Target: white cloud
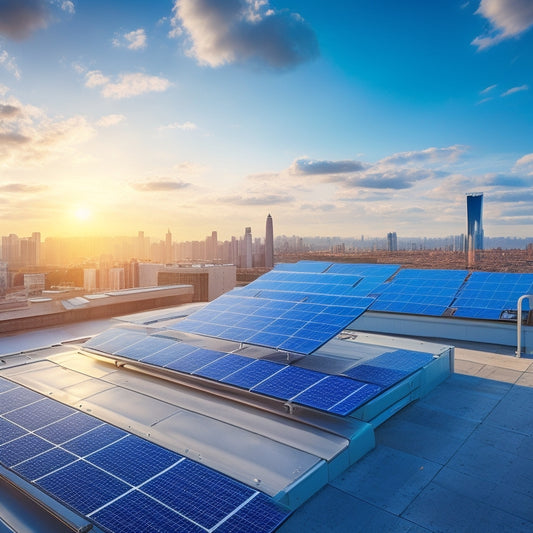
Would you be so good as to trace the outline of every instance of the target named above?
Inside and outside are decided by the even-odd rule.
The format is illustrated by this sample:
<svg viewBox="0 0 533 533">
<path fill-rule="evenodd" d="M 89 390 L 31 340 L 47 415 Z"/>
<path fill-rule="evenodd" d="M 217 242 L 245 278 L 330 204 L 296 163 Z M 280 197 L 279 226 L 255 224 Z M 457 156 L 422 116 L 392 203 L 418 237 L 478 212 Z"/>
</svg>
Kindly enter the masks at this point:
<svg viewBox="0 0 533 533">
<path fill-rule="evenodd" d="M 124 73 L 119 75 L 117 80 L 113 82 L 109 77 L 104 75 L 101 71 L 90 71 L 85 74 L 85 86 L 91 88 L 100 87 L 102 95 L 107 98 L 118 99 L 127 98 L 144 94 L 151 92 L 161 92 L 165 91 L 172 85 L 170 81 L 161 77 L 147 75 L 143 73 Z"/>
<path fill-rule="evenodd" d="M 124 121 L 127 118 L 123 115 L 119 114 L 112 114 L 104 116 L 96 123 L 96 125 L 102 127 L 110 127 L 120 123 Z"/>
<path fill-rule="evenodd" d="M 471 43 L 480 50 L 486 49 L 499 43 L 504 40 L 518 36 L 533 26 L 533 2 L 530 0 L 481 0 L 479 7 L 476 13 L 487 19 L 492 25 L 491 31 L 484 35 L 476 37 Z"/>
<path fill-rule="evenodd" d="M 61 3 L 61 9 L 66 12 L 70 14 L 74 14 L 75 12 L 75 7 L 73 2 L 69 0 L 63 0 Z"/>
<path fill-rule="evenodd" d="M 480 90 L 480 94 L 484 95 L 487 94 L 492 91 L 497 87 L 497 84 L 494 84 L 487 87 L 481 91 Z"/>
<path fill-rule="evenodd" d="M 525 155 L 516 161 L 514 168 L 514 170 L 521 172 L 525 172 L 529 174 L 529 175 L 533 175 L 533 153 Z"/>
<path fill-rule="evenodd" d="M 6 50 L 2 50 L 0 53 L 0 66 L 4 67 L 7 71 L 11 73 L 16 79 L 20 79 L 21 77 L 20 71 L 18 67 L 14 58 L 10 57 Z"/>
<path fill-rule="evenodd" d="M 10 115 L 10 120 L 0 121 L 0 166 L 16 168 L 38 165 L 44 160 L 62 157 L 67 153 L 74 151 L 76 147 L 94 136 L 96 131 L 86 118 L 79 115 L 68 118 L 56 118 L 47 116 L 43 110 L 30 105 L 24 105 L 13 97 L 2 104 L 4 111 L 14 110 Z"/>
<path fill-rule="evenodd" d="M 462 145 L 455 145 L 442 148 L 431 147 L 420 151 L 411 151 L 394 154 L 385 158 L 380 161 L 381 164 L 401 164 L 403 165 L 411 163 L 432 162 L 440 161 L 455 162 L 467 149 L 467 147 Z"/>
<path fill-rule="evenodd" d="M 518 92 L 526 91 L 530 88 L 526 85 L 520 85 L 522 86 L 517 86 L 509 89 L 501 94 L 502 97 L 508 96 Z"/>
<path fill-rule="evenodd" d="M 113 40 L 113 45 L 117 47 L 125 47 L 131 50 L 141 50 L 146 48 L 147 44 L 147 37 L 144 28 L 140 28 L 127 33 Z"/>
<path fill-rule="evenodd" d="M 187 122 L 181 123 L 175 122 L 162 127 L 162 129 L 179 129 L 185 131 L 192 131 L 198 129 L 197 125 L 194 123 L 189 121 L 185 121 Z"/>
<path fill-rule="evenodd" d="M 189 54 L 197 59 L 198 63 L 214 67 L 232 63 L 254 63 L 274 68 L 289 68 L 318 56 L 318 41 L 313 31 L 300 15 L 285 10 L 277 11 L 271 8 L 266 0 L 176 0 L 173 9 L 170 37 L 179 37 L 183 28 L 190 38 Z"/>
<path fill-rule="evenodd" d="M 101 71 L 95 70 L 97 71 L 90 71 L 86 73 L 86 81 L 85 83 L 86 87 L 92 88 L 108 84 L 110 80 L 108 77 L 103 75 Z"/>
</svg>

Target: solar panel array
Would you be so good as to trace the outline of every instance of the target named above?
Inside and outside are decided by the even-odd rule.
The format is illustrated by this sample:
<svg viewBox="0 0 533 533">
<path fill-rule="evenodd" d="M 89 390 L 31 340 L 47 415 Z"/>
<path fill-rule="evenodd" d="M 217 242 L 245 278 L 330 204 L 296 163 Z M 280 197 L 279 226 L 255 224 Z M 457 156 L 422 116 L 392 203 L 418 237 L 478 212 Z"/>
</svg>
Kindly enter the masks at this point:
<svg viewBox="0 0 533 533">
<path fill-rule="evenodd" d="M 452 305 L 456 310 L 453 316 L 460 317 L 483 319 L 499 319 L 505 310 L 516 310 L 519 297 L 525 294 L 533 294 L 533 274 L 474 272 L 461 289 Z M 527 298 L 523 303 L 523 310 L 529 310 L 529 304 Z"/>
<path fill-rule="evenodd" d="M 398 272 L 393 279 L 376 290 L 377 300 L 369 307 L 373 311 L 383 311 L 387 312 L 434 316 L 442 316 L 447 309 L 452 303 L 458 291 L 464 282 L 468 272 L 461 270 L 436 270 L 406 269 Z"/>
<path fill-rule="evenodd" d="M 367 295 L 399 269 L 398 265 L 348 264 L 335 264 L 327 262 L 301 261 L 297 263 L 279 264 L 274 269 L 242 289 L 236 289 L 212 302 L 202 310 L 192 314 L 186 319 L 172 326 L 176 330 L 303 354 L 310 354 L 337 334 L 365 311 L 374 300 Z"/>
<path fill-rule="evenodd" d="M 88 518 L 107 532 L 183 531 L 192 532 L 239 531 L 272 532 L 283 522 L 289 513 L 268 496 L 226 476 L 175 453 L 0 377 L 0 462 L 62 503 Z"/>
<path fill-rule="evenodd" d="M 432 359 L 433 355 L 409 351 L 396 351 L 387 358 L 380 356 L 368 361 L 366 371 L 364 366 L 359 366 L 341 376 L 311 370 L 292 365 L 199 347 L 188 343 L 155 335 L 140 338 L 137 332 L 130 336 L 126 333 L 117 332 L 114 336 L 106 332 L 101 342 L 98 335 L 86 343 L 86 347 L 102 351 L 108 350 L 109 355 L 122 357 L 137 362 L 213 380 L 274 398 L 343 416 L 347 415 L 379 394 L 386 388 L 390 387 L 425 365 Z M 375 367 L 380 369 L 371 371 Z"/>
</svg>

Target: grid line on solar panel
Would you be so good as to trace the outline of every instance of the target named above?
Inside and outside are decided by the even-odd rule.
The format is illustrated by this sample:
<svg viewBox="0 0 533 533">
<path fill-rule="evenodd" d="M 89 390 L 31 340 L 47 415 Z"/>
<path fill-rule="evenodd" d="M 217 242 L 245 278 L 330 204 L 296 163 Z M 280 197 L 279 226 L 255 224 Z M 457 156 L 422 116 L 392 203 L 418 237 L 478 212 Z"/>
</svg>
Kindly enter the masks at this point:
<svg viewBox="0 0 533 533">
<path fill-rule="evenodd" d="M 0 397 L 1 399 L 1 394 L 17 387 L 18 386 L 14 383 L 10 381 L 3 378 L 0 378 Z"/>
<path fill-rule="evenodd" d="M 130 359 L 139 360 L 170 346 L 175 343 L 175 340 L 152 336 L 147 336 L 133 344 L 115 351 L 113 355 L 119 355 Z"/>
<path fill-rule="evenodd" d="M 170 531 L 213 531 L 237 514 L 251 516 L 251 530 L 269 532 L 288 516 L 288 512 L 263 495 L 260 501 L 263 513 L 251 506 L 249 510 L 243 511 L 259 494 L 249 487 L 152 443 L 95 419 L 97 427 L 91 428 L 92 424 L 84 424 L 84 434 L 63 442 L 65 438 L 80 433 L 73 430 L 72 419 L 82 417 L 78 422 L 92 418 L 84 413 L 76 412 L 49 425 L 47 429 L 70 421 L 70 427 L 51 433 L 61 445 L 56 445 L 0 417 L 0 437 L 15 437 L 7 442 L 0 440 L 0 462 L 12 468 L 19 474 L 75 510 L 91 518 L 106 531 L 124 531 L 123 523 L 117 520 L 117 513 L 124 518 L 119 509 L 128 511 L 128 530 L 143 531 L 154 523 L 153 513 L 158 514 L 157 523 L 162 524 Z M 179 506 L 188 516 L 180 516 L 180 510 L 155 499 L 153 494 L 146 495 L 156 487 L 167 487 L 166 476 L 171 473 L 176 483 L 171 489 L 173 495 L 179 491 Z M 127 501 L 143 502 L 143 510 L 127 508 Z M 182 462 L 186 466 L 180 470 L 178 478 L 174 475 Z M 52 411 L 58 414 L 62 408 L 56 407 Z M 59 406 L 69 407 L 51 400 Z M 41 415 L 35 412 L 35 419 Z"/>
<path fill-rule="evenodd" d="M 2 393 L 0 397 L 2 401 L 0 403 L 0 414 L 6 415 L 5 414 L 22 407 L 41 401 L 43 398 L 40 394 L 25 388 L 18 386 Z"/>
<path fill-rule="evenodd" d="M 75 410 L 63 404 L 47 398 L 43 398 L 38 401 L 11 411 L 5 414 L 5 418 L 30 431 L 34 431 L 73 414 Z"/>
</svg>

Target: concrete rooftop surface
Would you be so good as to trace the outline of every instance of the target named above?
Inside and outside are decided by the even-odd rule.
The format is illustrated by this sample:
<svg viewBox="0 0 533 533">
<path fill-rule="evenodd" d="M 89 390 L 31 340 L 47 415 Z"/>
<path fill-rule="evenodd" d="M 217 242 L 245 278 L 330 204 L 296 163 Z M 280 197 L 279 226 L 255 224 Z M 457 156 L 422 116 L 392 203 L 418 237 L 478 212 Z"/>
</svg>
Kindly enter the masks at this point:
<svg viewBox="0 0 533 533">
<path fill-rule="evenodd" d="M 516 358 L 510 348 L 491 345 L 455 343 L 455 373 L 424 398 L 403 409 L 376 430 L 376 447 L 361 460 L 345 471 L 293 513 L 278 531 L 282 533 L 311 532 L 363 532 L 367 533 L 404 532 L 481 532 L 533 532 L 533 359 L 529 356 Z"/>
</svg>

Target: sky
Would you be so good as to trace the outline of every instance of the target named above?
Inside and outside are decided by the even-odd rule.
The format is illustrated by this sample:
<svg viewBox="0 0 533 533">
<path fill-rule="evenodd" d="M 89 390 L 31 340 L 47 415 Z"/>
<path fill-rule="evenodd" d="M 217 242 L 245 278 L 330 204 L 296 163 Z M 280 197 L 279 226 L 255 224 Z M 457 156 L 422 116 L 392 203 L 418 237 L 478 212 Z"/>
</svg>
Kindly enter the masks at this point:
<svg viewBox="0 0 533 533">
<path fill-rule="evenodd" d="M 255 238 L 263 235 L 267 213 L 273 216 L 275 234 L 310 236 L 383 236 L 395 230 L 399 237 L 452 235 L 466 232 L 466 193 L 484 192 L 484 235 L 533 237 L 533 2 L 529 0 L 357 0 L 328 2 L 311 0 L 0 0 L 0 234 L 26 236 L 37 230 L 44 236 L 136 235 L 139 230 L 161 239 L 169 228 L 177 241 L 202 239 L 216 229 L 220 239 L 242 235 L 249 225 Z"/>
</svg>

